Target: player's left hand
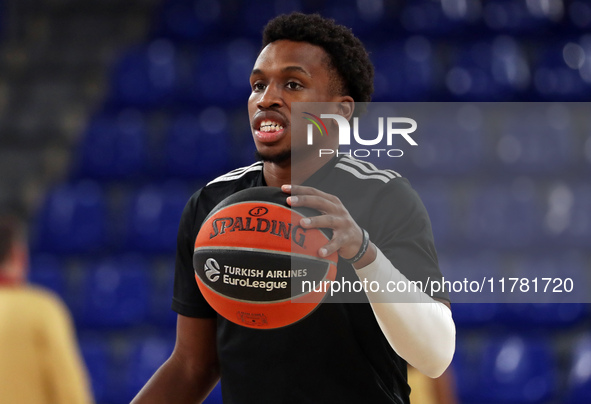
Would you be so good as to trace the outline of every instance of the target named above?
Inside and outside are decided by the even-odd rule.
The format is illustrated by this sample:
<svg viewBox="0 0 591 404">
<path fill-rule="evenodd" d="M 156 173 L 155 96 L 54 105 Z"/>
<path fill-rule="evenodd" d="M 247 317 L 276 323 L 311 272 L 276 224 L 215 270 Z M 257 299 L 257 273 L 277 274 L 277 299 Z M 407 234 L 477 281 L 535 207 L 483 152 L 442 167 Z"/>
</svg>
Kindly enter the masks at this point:
<svg viewBox="0 0 591 404">
<path fill-rule="evenodd" d="M 304 228 L 330 228 L 333 232 L 333 237 L 325 246 L 321 247 L 318 253 L 321 257 L 326 257 L 332 254 L 336 251 L 342 258 L 349 259 L 355 256 L 360 250 L 363 240 L 363 232 L 359 225 L 356 223 L 338 197 L 321 191 L 315 188 L 307 186 L 291 185 L 283 185 L 281 188 L 284 193 L 291 194 L 287 199 L 287 203 L 293 207 L 306 207 L 315 209 L 321 212 L 322 215 L 308 218 L 304 218 L 300 221 L 300 225 Z"/>
</svg>

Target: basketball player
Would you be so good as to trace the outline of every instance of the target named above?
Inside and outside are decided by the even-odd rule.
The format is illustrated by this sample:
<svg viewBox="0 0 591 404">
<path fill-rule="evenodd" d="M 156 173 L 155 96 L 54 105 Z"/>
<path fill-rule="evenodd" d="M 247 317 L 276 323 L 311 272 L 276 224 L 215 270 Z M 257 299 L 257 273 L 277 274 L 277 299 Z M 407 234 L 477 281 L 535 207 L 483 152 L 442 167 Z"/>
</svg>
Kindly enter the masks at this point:
<svg viewBox="0 0 591 404">
<path fill-rule="evenodd" d="M 387 293 L 364 293 L 365 303 L 326 303 L 300 322 L 280 329 L 260 330 L 243 327 L 216 315 L 201 295 L 195 281 L 192 260 L 195 238 L 206 215 L 219 201 L 240 190 L 255 186 L 281 186 L 290 205 L 312 207 L 323 213 L 300 224 L 307 228 L 324 227 L 333 229 L 333 239 L 318 252 L 325 257 L 337 250 L 340 257 L 337 277 L 370 281 L 441 280 L 428 216 L 422 203 L 407 181 L 394 171 L 379 171 L 370 164 L 346 157 L 319 159 L 316 152 L 305 154 L 305 133 L 292 133 L 291 103 L 308 101 L 336 103 L 340 115 L 350 118 L 357 102 L 369 102 L 373 87 L 373 67 L 361 42 L 347 29 L 319 16 L 294 13 L 276 18 L 269 22 L 263 34 L 263 48 L 256 61 L 250 77 L 252 92 L 248 102 L 251 128 L 260 161 L 217 178 L 195 193 L 185 208 L 179 228 L 173 309 L 178 312 L 177 337 L 174 351 L 132 403 L 197 403 L 203 401 L 221 376 L 223 400 L 225 404 L 330 403 L 408 403 L 407 362 L 429 377 L 438 377 L 449 365 L 455 349 L 455 330 L 446 293 L 436 294 L 437 301 L 421 291 L 408 295 L 404 303 L 394 303 Z M 325 137 L 322 147 L 337 148 L 337 137 Z M 291 157 L 296 151 L 300 157 L 296 161 Z"/>
</svg>

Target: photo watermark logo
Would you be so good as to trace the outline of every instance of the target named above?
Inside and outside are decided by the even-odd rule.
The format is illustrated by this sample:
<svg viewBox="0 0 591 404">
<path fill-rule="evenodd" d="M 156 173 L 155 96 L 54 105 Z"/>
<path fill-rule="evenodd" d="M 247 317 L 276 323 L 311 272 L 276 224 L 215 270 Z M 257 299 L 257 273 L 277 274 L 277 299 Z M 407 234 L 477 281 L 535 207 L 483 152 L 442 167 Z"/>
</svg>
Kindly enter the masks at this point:
<svg viewBox="0 0 591 404">
<path fill-rule="evenodd" d="M 373 155 L 380 158 L 382 154 L 391 157 L 402 157 L 404 153 L 401 149 L 383 148 L 378 147 L 384 143 L 385 136 L 385 146 L 392 147 L 394 135 L 400 135 L 410 146 L 418 146 L 417 142 L 409 135 L 417 130 L 417 123 L 414 119 L 405 117 L 378 117 L 377 134 L 373 139 L 365 139 L 361 137 L 360 133 L 358 116 L 353 118 L 353 131 L 349 122 L 344 116 L 336 114 L 320 114 L 319 117 L 309 112 L 302 112 L 309 116 L 302 117 L 312 123 L 307 124 L 307 145 L 311 146 L 314 145 L 314 128 L 316 128 L 320 136 L 329 136 L 327 127 L 323 119 L 333 119 L 338 127 L 338 138 L 339 148 L 333 149 L 329 149 L 323 148 L 319 149 L 319 156 L 335 154 L 337 155 L 346 155 L 363 158 Z M 352 139 L 351 132 L 356 143 L 362 146 L 378 146 L 373 148 L 358 148 L 346 150 L 341 149 L 342 146 L 351 146 Z"/>
</svg>

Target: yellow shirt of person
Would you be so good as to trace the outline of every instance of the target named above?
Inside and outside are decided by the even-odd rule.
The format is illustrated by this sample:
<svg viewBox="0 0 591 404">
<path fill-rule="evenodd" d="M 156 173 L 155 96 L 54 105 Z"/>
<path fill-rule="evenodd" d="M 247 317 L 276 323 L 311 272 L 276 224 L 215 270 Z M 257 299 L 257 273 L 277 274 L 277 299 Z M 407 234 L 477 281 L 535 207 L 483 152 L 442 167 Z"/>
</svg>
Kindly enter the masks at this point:
<svg viewBox="0 0 591 404">
<path fill-rule="evenodd" d="M 9 286 L 0 284 L 0 403 L 21 404 L 85 404 L 93 402 L 89 387 L 87 375 L 81 359 L 68 310 L 57 296 L 46 290 L 29 286 Z"/>
</svg>

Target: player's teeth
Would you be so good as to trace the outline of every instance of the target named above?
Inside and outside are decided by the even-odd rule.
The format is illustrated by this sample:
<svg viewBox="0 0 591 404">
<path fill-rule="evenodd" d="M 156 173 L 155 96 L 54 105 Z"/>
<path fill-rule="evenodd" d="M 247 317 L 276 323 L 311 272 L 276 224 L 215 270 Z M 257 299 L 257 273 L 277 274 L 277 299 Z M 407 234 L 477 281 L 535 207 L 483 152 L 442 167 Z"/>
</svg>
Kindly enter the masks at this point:
<svg viewBox="0 0 591 404">
<path fill-rule="evenodd" d="M 268 132 L 271 131 L 277 131 L 283 129 L 283 126 L 275 122 L 269 121 L 262 121 L 260 127 L 260 131 Z"/>
</svg>

